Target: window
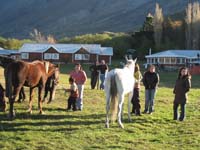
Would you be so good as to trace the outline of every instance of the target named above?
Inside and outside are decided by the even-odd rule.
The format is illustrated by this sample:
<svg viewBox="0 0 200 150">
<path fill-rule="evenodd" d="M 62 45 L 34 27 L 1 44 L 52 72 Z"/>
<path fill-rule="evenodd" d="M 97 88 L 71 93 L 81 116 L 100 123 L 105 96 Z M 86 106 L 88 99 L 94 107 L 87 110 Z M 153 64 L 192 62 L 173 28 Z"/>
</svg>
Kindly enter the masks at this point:
<svg viewBox="0 0 200 150">
<path fill-rule="evenodd" d="M 75 54 L 75 60 L 89 60 L 89 56 L 91 55 L 87 54 Z"/>
<path fill-rule="evenodd" d="M 164 58 L 160 58 L 159 61 L 159 63 L 164 64 Z"/>
<path fill-rule="evenodd" d="M 165 58 L 165 64 L 170 64 L 170 58 L 166 57 L 168 58 Z"/>
<path fill-rule="evenodd" d="M 59 54 L 57 53 L 44 53 L 44 59 L 46 60 L 51 59 L 55 59 L 53 60 L 57 59 L 58 61 L 59 57 Z"/>
<path fill-rule="evenodd" d="M 185 62 L 185 58 L 177 58 L 177 63 L 180 64 L 184 64 Z"/>
<path fill-rule="evenodd" d="M 57 53 L 52 53 L 52 59 L 54 59 L 58 60 L 59 58 L 59 54 Z"/>
<path fill-rule="evenodd" d="M 45 53 L 44 55 L 44 59 L 49 60 L 47 59 L 51 59 L 51 54 L 49 53 Z"/>
<path fill-rule="evenodd" d="M 174 64 L 176 64 L 176 58 L 172 57 L 171 59 L 171 63 Z"/>
<path fill-rule="evenodd" d="M 29 53 L 21 53 L 21 59 L 29 59 Z"/>
</svg>

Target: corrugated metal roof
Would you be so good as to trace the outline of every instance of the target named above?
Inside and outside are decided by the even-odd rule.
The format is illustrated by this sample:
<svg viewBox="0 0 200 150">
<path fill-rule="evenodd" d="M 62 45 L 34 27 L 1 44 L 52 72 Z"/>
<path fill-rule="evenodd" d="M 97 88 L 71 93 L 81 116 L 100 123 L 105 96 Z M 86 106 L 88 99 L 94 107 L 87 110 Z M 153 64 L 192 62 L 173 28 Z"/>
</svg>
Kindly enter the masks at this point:
<svg viewBox="0 0 200 150">
<path fill-rule="evenodd" d="M 150 55 L 145 56 L 146 58 L 150 58 L 163 57 L 176 57 L 191 58 L 197 58 L 197 54 L 200 54 L 200 50 L 169 50 L 165 51 L 157 53 Z"/>
<path fill-rule="evenodd" d="M 100 55 L 106 55 L 113 56 L 113 48 L 111 47 L 101 47 Z"/>
<path fill-rule="evenodd" d="M 74 53 L 80 49 L 81 48 L 82 48 L 86 49 L 89 53 L 100 54 L 101 52 L 101 48 L 102 48 L 100 44 L 45 44 L 25 43 L 19 50 L 19 52 L 38 52 L 42 53 L 46 51 L 47 50 L 52 47 L 58 51 L 60 53 Z"/>
<path fill-rule="evenodd" d="M 17 50 L 10 50 L 4 49 L 0 49 L 0 55 L 5 55 L 16 54 L 20 52 Z"/>
</svg>

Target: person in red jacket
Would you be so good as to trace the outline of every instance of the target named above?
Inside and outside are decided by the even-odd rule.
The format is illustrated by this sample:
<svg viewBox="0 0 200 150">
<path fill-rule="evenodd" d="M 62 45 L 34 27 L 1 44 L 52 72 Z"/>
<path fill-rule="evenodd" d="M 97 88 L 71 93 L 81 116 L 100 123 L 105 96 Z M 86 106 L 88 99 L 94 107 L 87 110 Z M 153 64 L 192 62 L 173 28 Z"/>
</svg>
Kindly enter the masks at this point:
<svg viewBox="0 0 200 150">
<path fill-rule="evenodd" d="M 82 110 L 83 108 L 83 99 L 84 85 L 87 80 L 87 76 L 84 70 L 82 70 L 81 66 L 78 62 L 76 65 L 75 63 L 75 68 L 74 70 L 70 72 L 70 77 L 74 78 L 75 80 L 76 85 L 77 83 L 79 96 L 78 98 L 77 101 L 77 108 L 78 110 Z"/>
<path fill-rule="evenodd" d="M 191 77 L 189 73 L 187 68 L 186 67 L 182 67 L 182 69 L 181 67 L 178 74 L 178 78 L 177 78 L 173 92 L 175 95 L 173 107 L 174 116 L 173 119 L 176 120 L 178 119 L 178 106 L 180 105 L 181 110 L 180 114 L 179 121 L 183 121 L 185 117 L 185 107 L 187 100 L 187 94 L 189 91 L 191 87 Z"/>
</svg>

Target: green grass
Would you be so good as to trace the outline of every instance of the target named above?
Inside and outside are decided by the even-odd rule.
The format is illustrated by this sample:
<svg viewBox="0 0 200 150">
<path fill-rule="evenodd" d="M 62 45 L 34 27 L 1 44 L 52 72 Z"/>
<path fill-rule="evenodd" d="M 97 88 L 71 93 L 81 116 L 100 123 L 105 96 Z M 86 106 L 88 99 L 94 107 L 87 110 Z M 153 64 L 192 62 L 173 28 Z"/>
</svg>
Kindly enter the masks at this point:
<svg viewBox="0 0 200 150">
<path fill-rule="evenodd" d="M 65 92 L 59 89 L 63 86 L 68 87 L 68 76 L 69 70 L 73 68 L 72 65 L 62 65 L 59 85 L 56 95 L 56 99 L 50 104 L 44 103 L 43 107 L 45 114 L 41 115 L 38 114 L 36 94 L 34 97 L 33 114 L 31 115 L 26 112 L 28 108 L 28 100 L 22 103 L 15 103 L 16 115 L 16 119 L 10 122 L 7 118 L 8 111 L 7 113 L 0 112 L 0 149 L 3 150 L 53 150 L 57 149 L 78 150 L 82 149 L 87 150 L 106 149 L 110 150 L 115 149 L 121 150 L 125 149 L 136 150 L 140 149 L 145 150 L 164 149 L 168 150 L 177 149 L 181 149 L 185 150 L 192 149 L 197 150 L 200 146 L 200 130 L 199 126 L 200 122 L 200 96 L 199 94 L 200 76 L 192 76 L 192 88 L 189 94 L 189 100 L 186 109 L 186 120 L 182 122 L 172 120 L 172 106 L 174 96 L 172 92 L 177 75 L 177 73 L 160 73 L 160 84 L 155 101 L 155 112 L 151 115 L 146 114 L 139 117 L 132 116 L 132 122 L 128 123 L 127 108 L 124 106 L 124 116 L 123 122 L 126 129 L 122 129 L 118 127 L 117 123 L 111 124 L 109 129 L 105 128 L 105 96 L 103 91 L 97 90 L 90 90 L 89 79 L 88 80 L 85 88 L 84 101 L 84 110 L 75 112 L 65 112 L 66 104 L 67 104 L 66 100 L 68 96 L 63 93 Z M 144 88 L 142 85 L 141 92 L 141 106 L 143 111 L 144 105 Z M 4 83 L 3 71 L 1 68 L 0 73 L 0 79 L 1 83 Z M 86 69 L 89 77 L 88 66 L 84 65 L 84 69 Z"/>
</svg>

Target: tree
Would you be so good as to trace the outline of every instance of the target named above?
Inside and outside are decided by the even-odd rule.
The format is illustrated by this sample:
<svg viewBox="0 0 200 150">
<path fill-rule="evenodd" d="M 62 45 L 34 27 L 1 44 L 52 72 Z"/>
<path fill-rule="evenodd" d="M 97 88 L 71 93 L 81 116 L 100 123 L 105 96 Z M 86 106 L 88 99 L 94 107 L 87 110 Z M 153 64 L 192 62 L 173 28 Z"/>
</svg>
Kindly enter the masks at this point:
<svg viewBox="0 0 200 150">
<path fill-rule="evenodd" d="M 153 16 L 150 14 L 152 13 L 148 13 L 147 17 L 146 15 L 146 20 L 144 22 L 142 29 L 142 31 L 153 31 Z"/>
<path fill-rule="evenodd" d="M 186 15 L 185 19 L 186 25 L 186 32 L 185 30 L 186 38 L 186 48 L 191 49 L 199 49 L 200 47 L 200 42 L 199 44 L 200 36 L 200 6 L 199 2 L 194 2 L 193 4 L 189 3 L 186 9 Z"/>
<path fill-rule="evenodd" d="M 48 43 L 55 44 L 56 42 L 55 38 L 51 35 L 48 35 L 46 38 L 45 36 L 40 33 L 42 32 L 40 32 L 36 29 L 35 28 L 31 34 L 30 32 L 30 35 L 33 39 L 34 40 L 38 43 Z"/>
<path fill-rule="evenodd" d="M 158 49 L 159 49 L 161 44 L 162 34 L 163 26 L 162 26 L 164 18 L 163 20 L 163 18 L 162 7 L 161 9 L 158 3 L 156 3 L 155 13 L 153 19 L 153 24 L 154 34 L 154 38 L 157 50 Z"/>
<path fill-rule="evenodd" d="M 192 35 L 191 31 L 192 33 L 192 25 L 191 27 L 192 21 L 192 7 L 191 3 L 189 3 L 186 9 L 186 15 L 185 19 L 186 25 L 186 48 L 189 49 L 192 47 L 192 38 L 191 33 Z"/>
</svg>

